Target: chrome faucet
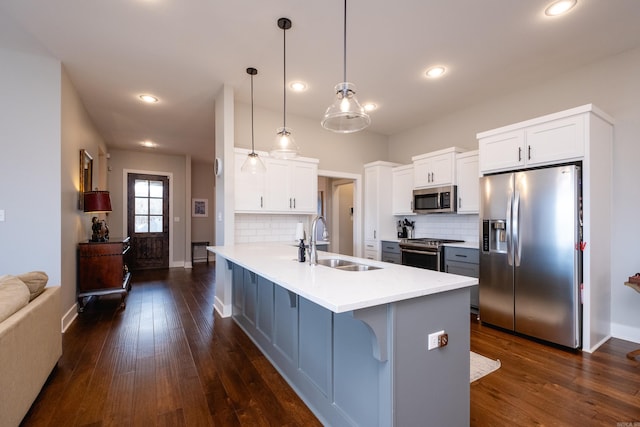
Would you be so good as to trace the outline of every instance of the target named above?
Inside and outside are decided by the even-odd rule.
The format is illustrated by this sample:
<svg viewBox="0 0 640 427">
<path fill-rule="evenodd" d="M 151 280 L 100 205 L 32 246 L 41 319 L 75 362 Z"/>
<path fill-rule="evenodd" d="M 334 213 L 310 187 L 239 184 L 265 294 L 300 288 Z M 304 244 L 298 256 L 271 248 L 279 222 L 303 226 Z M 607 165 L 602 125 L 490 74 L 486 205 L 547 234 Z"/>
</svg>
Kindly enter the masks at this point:
<svg viewBox="0 0 640 427">
<path fill-rule="evenodd" d="M 310 240 L 309 245 L 309 264 L 313 265 L 317 264 L 317 257 L 316 236 L 317 222 L 321 220 L 324 225 L 323 239 L 328 239 L 327 225 L 325 220 L 323 216 L 319 215 L 314 218 L 312 223 Z"/>
</svg>

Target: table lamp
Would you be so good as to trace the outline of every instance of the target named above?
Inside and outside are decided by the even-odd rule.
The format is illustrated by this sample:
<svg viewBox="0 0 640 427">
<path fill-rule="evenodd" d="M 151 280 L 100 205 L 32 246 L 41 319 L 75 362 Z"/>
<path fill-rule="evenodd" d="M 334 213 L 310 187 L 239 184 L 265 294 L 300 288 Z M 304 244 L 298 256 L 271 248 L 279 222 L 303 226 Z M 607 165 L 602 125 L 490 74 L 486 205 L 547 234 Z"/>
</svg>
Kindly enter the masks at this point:
<svg viewBox="0 0 640 427">
<path fill-rule="evenodd" d="M 91 213 L 106 213 L 112 211 L 109 193 L 108 191 L 92 191 L 84 192 L 83 196 L 84 200 L 84 212 Z M 90 240 L 92 242 L 106 242 L 109 238 L 109 231 L 105 220 L 98 220 L 97 216 L 92 217 L 92 236 Z"/>
</svg>

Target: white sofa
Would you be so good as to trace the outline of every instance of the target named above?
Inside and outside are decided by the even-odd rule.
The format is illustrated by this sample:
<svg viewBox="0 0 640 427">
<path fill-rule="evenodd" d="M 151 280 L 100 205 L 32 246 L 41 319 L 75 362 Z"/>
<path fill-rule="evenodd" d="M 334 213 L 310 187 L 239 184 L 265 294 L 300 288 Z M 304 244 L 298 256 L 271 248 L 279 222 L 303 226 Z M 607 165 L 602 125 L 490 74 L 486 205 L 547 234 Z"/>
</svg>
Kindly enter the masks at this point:
<svg viewBox="0 0 640 427">
<path fill-rule="evenodd" d="M 32 292 L 33 299 L 4 320 L 0 322 L 0 406 L 0 427 L 14 427 L 19 425 L 41 390 L 45 382 L 62 354 L 62 340 L 60 318 L 60 286 L 45 287 L 36 297 Z M 0 303 L 6 304 L 7 297 L 5 297 Z M 11 276 L 1 276 L 0 280 Z"/>
</svg>

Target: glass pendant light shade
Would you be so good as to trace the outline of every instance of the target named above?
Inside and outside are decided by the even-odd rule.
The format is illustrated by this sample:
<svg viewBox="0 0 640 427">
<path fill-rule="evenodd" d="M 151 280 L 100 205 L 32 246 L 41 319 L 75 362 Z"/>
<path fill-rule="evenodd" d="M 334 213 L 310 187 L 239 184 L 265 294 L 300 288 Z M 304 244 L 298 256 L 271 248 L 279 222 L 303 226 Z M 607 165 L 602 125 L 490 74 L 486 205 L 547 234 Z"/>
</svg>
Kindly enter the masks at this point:
<svg viewBox="0 0 640 427">
<path fill-rule="evenodd" d="M 370 125 L 371 121 L 370 117 L 359 103 L 355 95 L 356 91 L 355 86 L 347 81 L 347 0 L 344 0 L 343 43 L 343 73 L 344 77 L 343 82 L 335 86 L 336 97 L 334 102 L 327 109 L 321 121 L 322 128 L 338 133 L 350 133 L 359 131 L 364 129 Z"/>
<path fill-rule="evenodd" d="M 241 167 L 241 172 L 246 173 L 256 174 L 261 173 L 266 173 L 266 168 L 263 162 L 260 158 L 256 152 L 252 152 L 247 155 L 247 157 Z"/>
<path fill-rule="evenodd" d="M 359 131 L 367 127 L 371 122 L 370 117 L 358 101 L 355 95 L 356 91 L 354 85 L 346 81 L 335 86 L 336 96 L 334 103 L 328 107 L 322 119 L 321 124 L 323 128 L 339 133 L 350 133 Z"/>
<path fill-rule="evenodd" d="M 292 27 L 292 23 L 290 19 L 286 18 L 279 18 L 277 22 L 278 27 L 283 30 L 283 115 L 283 126 L 277 129 L 275 140 L 272 148 L 270 151 L 270 155 L 276 158 L 283 159 L 291 159 L 297 157 L 299 152 L 299 148 L 296 144 L 292 135 L 292 129 L 286 126 L 286 92 L 287 88 L 286 81 L 286 31 Z"/>
<path fill-rule="evenodd" d="M 270 153 L 271 156 L 282 159 L 290 159 L 298 156 L 299 148 L 296 144 L 292 134 L 292 128 L 281 127 L 277 129 L 277 131 L 273 147 Z"/>
<path fill-rule="evenodd" d="M 266 172 L 266 167 L 254 149 L 254 111 L 253 88 L 253 76 L 258 74 L 258 72 L 256 68 L 251 67 L 246 69 L 247 74 L 251 75 L 251 153 L 248 154 L 240 169 L 242 173 L 249 173 L 254 174 Z"/>
</svg>

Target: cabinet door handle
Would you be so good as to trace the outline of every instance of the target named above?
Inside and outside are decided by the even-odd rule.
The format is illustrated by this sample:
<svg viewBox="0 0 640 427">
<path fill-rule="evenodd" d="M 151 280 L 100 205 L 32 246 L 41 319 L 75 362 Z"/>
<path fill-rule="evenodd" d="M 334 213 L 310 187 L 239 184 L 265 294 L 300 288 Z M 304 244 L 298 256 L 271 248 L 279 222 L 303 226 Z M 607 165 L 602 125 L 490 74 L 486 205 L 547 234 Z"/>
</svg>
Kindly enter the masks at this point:
<svg viewBox="0 0 640 427">
<path fill-rule="evenodd" d="M 461 196 L 460 198 L 459 196 L 458 207 L 458 208 L 462 208 Z"/>
<path fill-rule="evenodd" d="M 456 258 L 457 257 L 467 258 L 467 256 L 462 254 L 455 254 Z"/>
<path fill-rule="evenodd" d="M 518 160 L 519 162 L 522 161 L 522 150 L 520 146 L 518 149 Z"/>
<path fill-rule="evenodd" d="M 377 234 L 375 229 L 373 235 L 374 235 L 374 239 L 378 238 L 377 237 Z"/>
<path fill-rule="evenodd" d="M 292 207 L 292 200 L 293 199 L 289 198 L 289 204 L 290 210 Z"/>
<path fill-rule="evenodd" d="M 532 146 L 528 145 L 528 160 L 531 160 L 531 147 Z"/>
<path fill-rule="evenodd" d="M 260 199 L 260 207 L 263 208 L 263 196 L 261 196 Z"/>
<path fill-rule="evenodd" d="M 293 198 L 293 208 L 296 209 L 296 200 L 297 199 Z"/>
</svg>

